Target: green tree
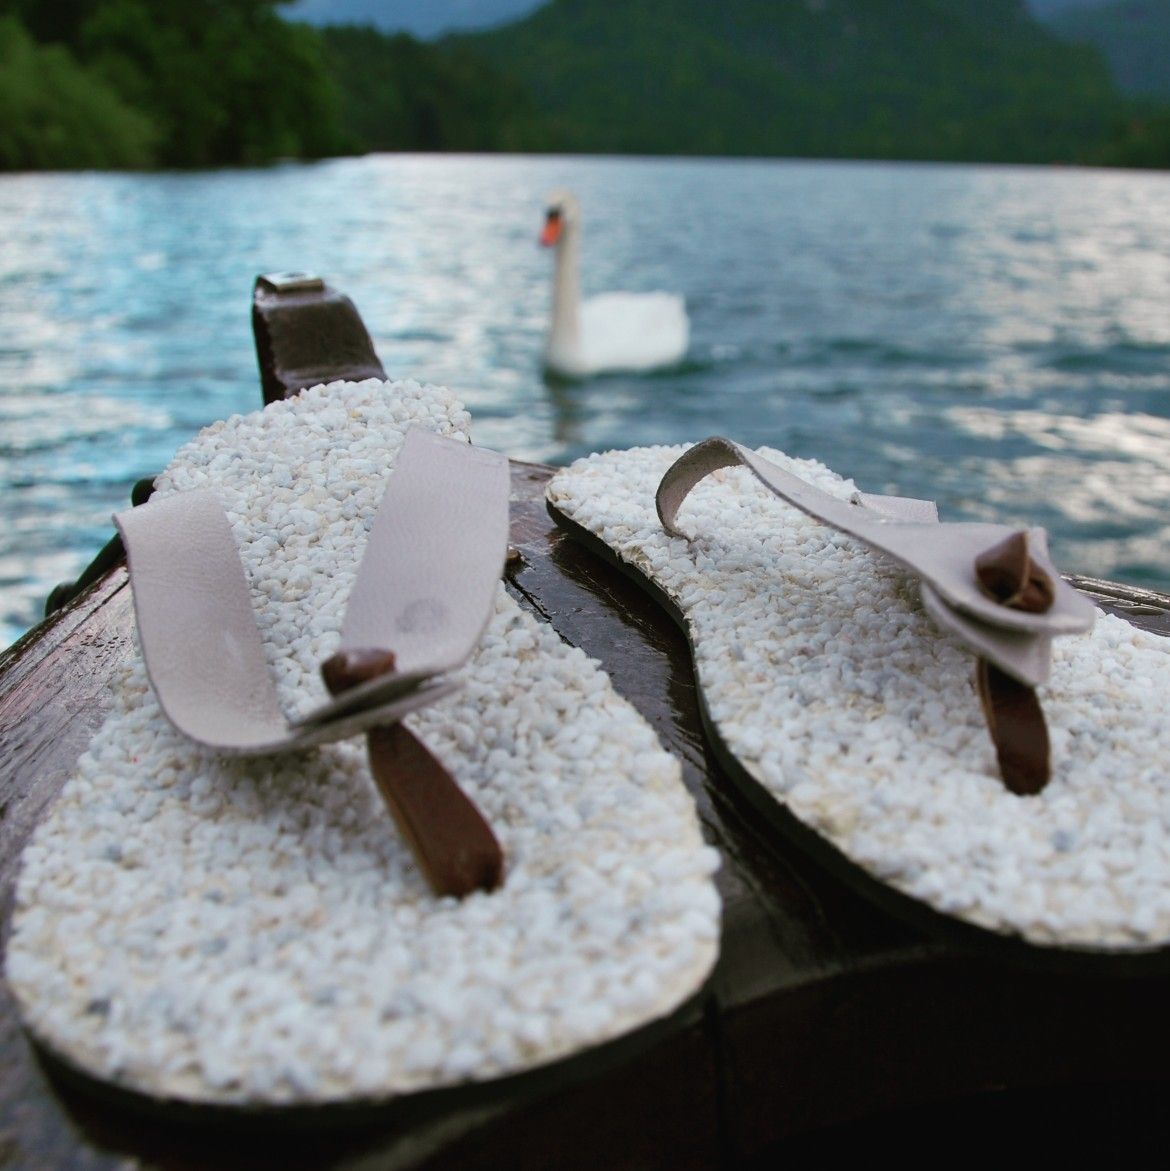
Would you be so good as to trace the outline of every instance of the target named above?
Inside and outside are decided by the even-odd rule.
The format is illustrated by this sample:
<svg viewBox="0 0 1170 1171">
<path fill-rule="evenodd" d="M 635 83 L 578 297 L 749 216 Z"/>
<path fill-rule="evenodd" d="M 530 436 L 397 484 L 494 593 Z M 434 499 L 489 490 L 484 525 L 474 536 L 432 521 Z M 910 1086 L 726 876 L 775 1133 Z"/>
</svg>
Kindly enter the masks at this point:
<svg viewBox="0 0 1170 1171">
<path fill-rule="evenodd" d="M 525 86 L 487 63 L 478 55 L 458 46 L 447 48 L 422 43 L 407 34 L 388 36 L 368 26 L 342 26 L 322 29 L 332 70 L 342 89 L 344 124 L 351 138 L 370 150 L 487 151 L 528 149 L 545 144 L 547 137 Z"/>
<path fill-rule="evenodd" d="M 261 162 L 281 156 L 322 156 L 352 147 L 340 130 L 340 94 L 326 67 L 323 41 L 312 28 L 283 21 L 276 10 L 289 0 L 191 0 L 165 5 L 153 0 L 0 0 L 0 14 L 9 29 L 29 30 L 20 40 L 9 30 L 9 60 L 0 79 L 12 114 L 4 126 L 9 158 L 54 158 L 54 165 L 95 166 L 149 165 L 196 166 Z M 31 141 L 32 126 L 38 127 L 38 141 Z M 46 88 L 51 77 L 56 93 Z"/>
<path fill-rule="evenodd" d="M 81 67 L 64 45 L 37 45 L 15 16 L 0 17 L 0 169 L 139 168 L 153 164 L 157 129 L 148 117 L 126 104 L 113 88 Z"/>
<path fill-rule="evenodd" d="M 71 47 L 76 44 L 78 33 L 83 23 L 100 6 L 101 0 L 0 0 L 0 14 L 15 16 L 37 42 L 64 44 Z"/>
<path fill-rule="evenodd" d="M 83 22 L 78 31 L 79 56 L 137 108 L 143 110 L 160 127 L 159 162 L 173 167 L 262 162 L 280 156 L 321 156 L 344 147 L 338 120 L 339 99 L 335 84 L 326 71 L 321 40 L 310 28 L 285 22 L 276 14 L 272 0 L 191 0 L 163 8 L 143 0 L 104 0 Z"/>
<path fill-rule="evenodd" d="M 1105 145 L 1093 161 L 1102 165 L 1132 168 L 1170 169 L 1170 112 L 1163 107 L 1151 105 L 1140 109 L 1117 130 L 1112 140 Z"/>
<path fill-rule="evenodd" d="M 1020 0 L 722 0 L 554 0 L 524 20 L 498 29 L 439 42 L 444 49 L 460 45 L 526 84 L 555 129 L 557 150 L 618 151 L 1030 161 L 1067 161 L 1089 157 L 1126 107 L 1098 53 L 1062 42 L 1033 21 Z"/>
</svg>

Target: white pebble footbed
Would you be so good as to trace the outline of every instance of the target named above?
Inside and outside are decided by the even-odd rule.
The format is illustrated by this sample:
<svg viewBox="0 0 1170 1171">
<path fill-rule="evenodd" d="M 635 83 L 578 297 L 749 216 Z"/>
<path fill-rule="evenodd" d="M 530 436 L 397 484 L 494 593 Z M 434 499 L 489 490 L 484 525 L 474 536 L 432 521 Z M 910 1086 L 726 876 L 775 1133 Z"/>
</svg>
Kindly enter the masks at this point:
<svg viewBox="0 0 1170 1171">
<path fill-rule="evenodd" d="M 718 950 L 717 854 L 704 843 L 677 765 L 595 664 L 520 610 L 500 586 L 496 612 L 454 695 L 407 720 L 485 812 L 506 852 L 507 877 L 501 890 L 457 900 L 433 897 L 372 786 L 361 738 L 298 754 L 248 760 L 204 757 L 163 719 L 139 662 L 114 683 L 113 709 L 23 855 L 5 970 L 23 1021 L 38 1040 L 90 1076 L 153 1097 L 201 1103 L 262 1106 L 368 1100 L 522 1071 L 573 1054 L 668 1014 L 702 986 Z M 214 488 L 233 522 L 279 694 L 291 713 L 324 699 L 317 665 L 333 651 L 366 532 L 405 430 L 416 424 L 447 434 L 466 433 L 468 418 L 448 392 L 411 383 L 326 386 L 209 428 L 178 453 L 157 491 Z"/>
<path fill-rule="evenodd" d="M 744 468 L 718 472 L 704 480 L 684 503 L 677 523 L 693 540 L 666 535 L 654 509 L 659 479 L 686 447 L 656 447 L 588 456 L 554 476 L 547 491 L 551 509 L 603 543 L 629 569 L 658 589 L 685 619 L 704 703 L 724 748 L 773 799 L 868 876 L 949 919 L 1041 948 L 1117 956 L 1159 952 L 1170 940 L 1170 642 L 1102 614 L 1090 635 L 1056 638 L 1051 682 L 1039 689 L 1052 740 L 1053 779 L 1039 797 L 1018 798 L 1003 787 L 973 682 L 973 656 L 936 628 L 922 610 L 915 580 L 887 559 L 778 500 Z M 819 464 L 761 448 L 763 456 L 844 499 L 855 487 Z"/>
</svg>

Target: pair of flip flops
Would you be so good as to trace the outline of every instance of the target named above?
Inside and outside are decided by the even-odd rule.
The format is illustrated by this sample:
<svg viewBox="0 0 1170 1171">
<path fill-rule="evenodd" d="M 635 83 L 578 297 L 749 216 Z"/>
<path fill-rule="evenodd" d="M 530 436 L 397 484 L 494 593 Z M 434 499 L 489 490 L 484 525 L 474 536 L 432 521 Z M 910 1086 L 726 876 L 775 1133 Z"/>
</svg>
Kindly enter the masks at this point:
<svg viewBox="0 0 1170 1171">
<path fill-rule="evenodd" d="M 523 1071 L 597 1045 L 670 1013 L 701 988 L 718 951 L 717 857 L 704 843 L 677 765 L 599 669 L 484 579 L 499 576 L 501 463 L 466 446 L 467 416 L 446 392 L 407 383 L 322 387 L 206 431 L 175 457 L 147 514 L 124 516 L 145 658 L 117 682 L 113 711 L 24 857 L 6 969 L 27 1027 L 51 1052 L 95 1078 L 156 1098 L 241 1107 L 367 1101 Z M 864 496 L 819 465 L 720 443 L 597 454 L 556 474 L 548 504 L 558 523 L 636 576 L 686 624 L 713 744 L 724 763 L 778 825 L 881 902 L 965 937 L 1025 951 L 1122 961 L 1162 956 L 1170 935 L 1170 795 L 1163 644 L 1117 620 L 1092 616 L 1047 562 L 1040 533 L 980 532 L 969 547 L 923 503 Z M 447 835 L 406 783 L 421 768 L 428 793 L 447 785 L 444 808 L 483 824 Z M 190 598 L 175 600 L 170 572 L 150 566 L 184 532 Z M 464 519 L 446 531 L 449 498 L 467 500 L 466 459 L 482 474 Z M 233 621 L 197 612 L 207 590 L 230 593 Z M 456 469 L 450 482 L 427 471 L 448 458 Z M 188 630 L 176 662 L 167 635 Z M 193 673 L 204 688 L 187 712 Z"/>
</svg>

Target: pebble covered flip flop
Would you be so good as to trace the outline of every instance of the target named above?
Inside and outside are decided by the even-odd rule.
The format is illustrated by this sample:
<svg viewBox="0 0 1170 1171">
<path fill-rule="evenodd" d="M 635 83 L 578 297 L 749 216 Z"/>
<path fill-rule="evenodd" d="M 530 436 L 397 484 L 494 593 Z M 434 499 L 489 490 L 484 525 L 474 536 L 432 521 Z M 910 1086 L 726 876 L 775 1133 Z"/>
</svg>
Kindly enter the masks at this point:
<svg viewBox="0 0 1170 1171">
<path fill-rule="evenodd" d="M 448 391 L 416 384 L 369 382 L 316 388 L 206 429 L 176 455 L 147 509 L 210 493 L 226 513 L 278 711 L 256 743 L 209 749 L 167 720 L 150 682 L 167 669 L 141 630 L 151 673 L 137 661 L 115 682 L 113 709 L 23 855 L 5 971 L 24 1023 L 36 1040 L 67 1065 L 112 1086 L 168 1102 L 253 1108 L 387 1101 L 399 1095 L 518 1073 L 592 1048 L 669 1014 L 701 989 L 717 955 L 720 907 L 712 878 L 718 857 L 704 842 L 678 767 L 596 664 L 520 609 L 499 583 L 486 595 L 486 626 L 464 666 L 438 662 L 455 688 L 423 697 L 399 729 L 412 745 L 423 745 L 485 821 L 502 852 L 502 867 L 447 894 L 436 893 L 426 831 L 400 833 L 370 774 L 401 759 L 402 743 L 376 748 L 377 722 L 403 700 L 403 689 L 357 681 L 356 715 L 335 651 L 359 652 L 372 627 L 353 620 L 361 579 L 384 572 L 362 560 L 381 500 L 396 515 L 396 469 L 418 428 L 465 443 L 469 418 Z M 131 555 L 150 560 L 133 516 L 122 517 Z M 335 668 L 329 696 L 320 668 L 329 659 Z M 208 740 L 222 739 L 223 719 L 215 717 Z"/>
<path fill-rule="evenodd" d="M 816 462 L 712 439 L 694 447 L 654 447 L 590 455 L 555 475 L 548 487 L 548 507 L 557 522 L 647 587 L 684 626 L 695 662 L 708 735 L 727 772 L 779 829 L 880 904 L 956 942 L 1018 960 L 1116 972 L 1164 968 L 1170 953 L 1170 643 L 1094 609 L 1060 579 L 1044 551 L 1043 532 L 986 525 L 940 525 L 930 503 L 867 495 Z"/>
</svg>

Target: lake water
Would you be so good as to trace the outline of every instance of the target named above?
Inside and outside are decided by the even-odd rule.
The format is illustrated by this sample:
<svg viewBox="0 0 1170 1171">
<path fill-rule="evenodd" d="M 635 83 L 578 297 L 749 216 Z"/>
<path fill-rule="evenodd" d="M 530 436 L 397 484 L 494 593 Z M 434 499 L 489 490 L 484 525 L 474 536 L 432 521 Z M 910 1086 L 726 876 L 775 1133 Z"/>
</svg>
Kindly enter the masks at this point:
<svg viewBox="0 0 1170 1171">
<path fill-rule="evenodd" d="M 37 620 L 50 587 L 77 574 L 111 533 L 110 512 L 125 505 L 132 482 L 157 470 L 204 423 L 260 404 L 248 313 L 254 275 L 285 268 L 314 270 L 356 300 L 389 373 L 452 386 L 471 409 L 477 442 L 526 458 L 559 463 L 596 448 L 697 439 L 716 433 L 821 459 L 870 490 L 936 498 L 943 518 L 1024 521 L 1046 525 L 1063 569 L 1170 588 L 1170 175 L 1055 169 L 800 162 L 378 156 L 262 170 L 160 175 L 0 175 L 0 647 Z M 539 361 L 551 290 L 551 257 L 535 245 L 547 191 L 572 187 L 584 207 L 583 291 L 666 289 L 685 294 L 692 326 L 691 355 L 682 367 L 650 376 L 610 376 L 568 386 L 545 385 Z"/>
</svg>

